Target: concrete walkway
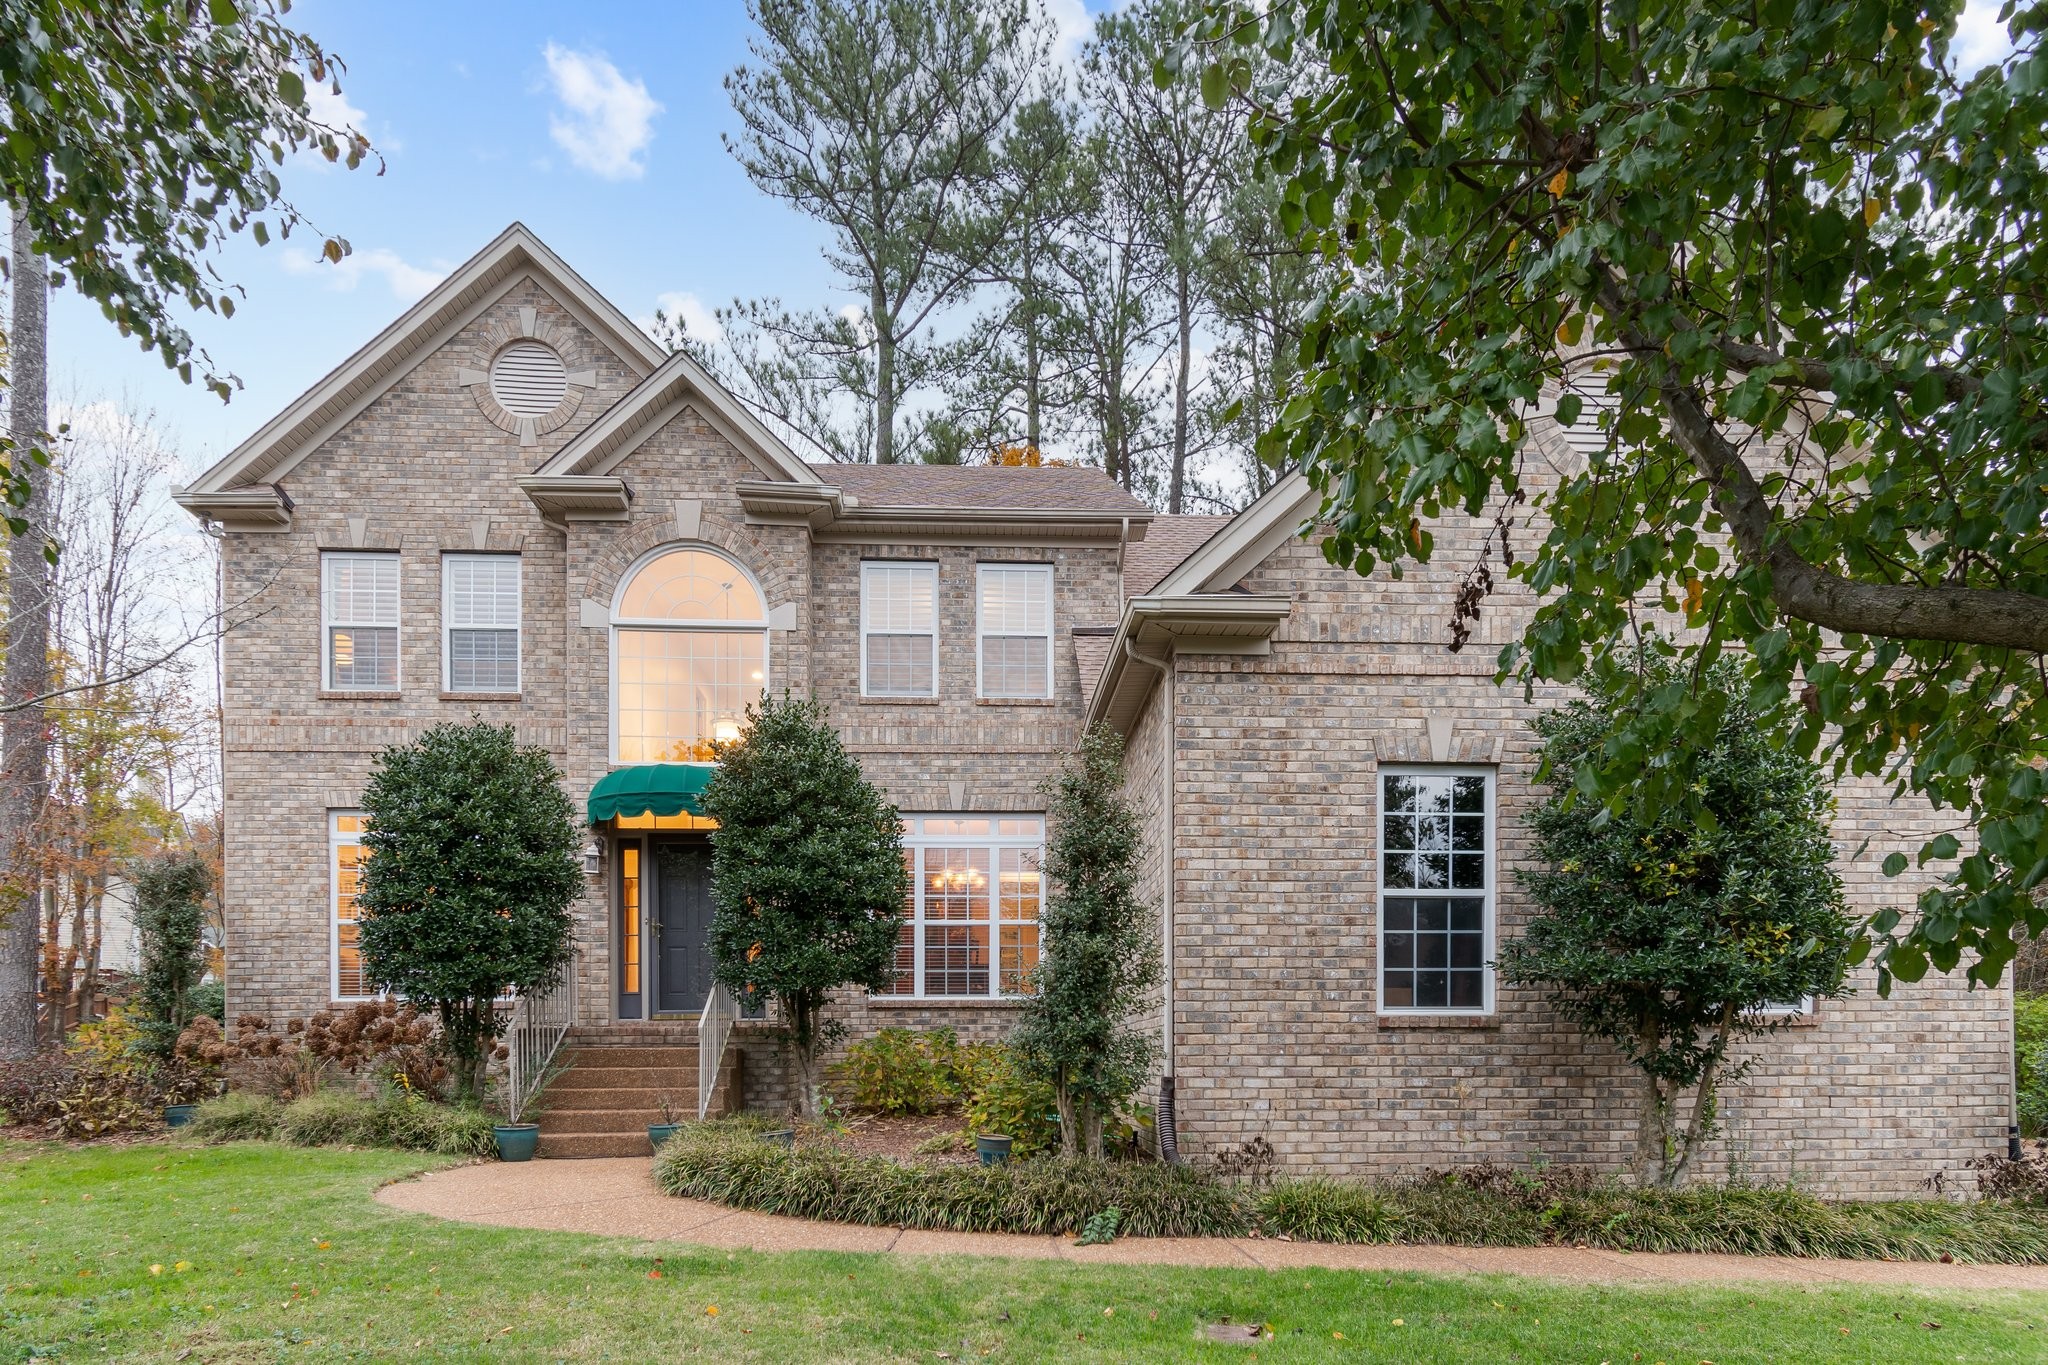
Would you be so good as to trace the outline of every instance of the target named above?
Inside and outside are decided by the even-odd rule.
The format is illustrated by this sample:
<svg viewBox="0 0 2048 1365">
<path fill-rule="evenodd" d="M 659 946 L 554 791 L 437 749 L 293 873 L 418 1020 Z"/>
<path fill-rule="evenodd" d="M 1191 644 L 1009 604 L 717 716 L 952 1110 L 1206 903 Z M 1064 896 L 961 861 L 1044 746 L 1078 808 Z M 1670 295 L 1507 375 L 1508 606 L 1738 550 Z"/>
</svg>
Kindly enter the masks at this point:
<svg viewBox="0 0 2048 1365">
<path fill-rule="evenodd" d="M 386 1186 L 375 1197 L 392 1208 L 467 1222 L 771 1251 L 817 1250 L 1057 1259 L 1076 1263 L 1151 1264 L 1272 1270 L 1312 1267 L 1348 1270 L 1523 1274 L 1579 1283 L 1618 1282 L 1685 1283 L 1746 1281 L 1914 1286 L 1966 1290 L 1997 1289 L 2048 1290 L 2048 1267 L 1975 1265 L 1637 1253 L 1567 1248 L 1484 1248 L 1429 1246 L 1349 1246 L 1241 1238 L 1122 1239 L 1103 1247 L 1075 1247 L 1069 1238 L 877 1228 L 763 1215 L 665 1195 L 654 1185 L 647 1157 L 469 1164 Z"/>
</svg>

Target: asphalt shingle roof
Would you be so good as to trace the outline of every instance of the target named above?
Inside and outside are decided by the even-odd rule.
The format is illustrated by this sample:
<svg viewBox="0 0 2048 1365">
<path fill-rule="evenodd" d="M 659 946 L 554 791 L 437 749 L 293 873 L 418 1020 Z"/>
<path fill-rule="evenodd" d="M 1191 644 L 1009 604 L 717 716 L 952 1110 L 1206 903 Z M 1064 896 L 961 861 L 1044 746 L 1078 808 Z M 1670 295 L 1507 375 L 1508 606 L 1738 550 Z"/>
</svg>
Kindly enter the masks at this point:
<svg viewBox="0 0 2048 1365">
<path fill-rule="evenodd" d="M 1098 469 L 1051 465 L 1035 468 L 984 466 L 830 464 L 813 466 L 821 479 L 856 497 L 863 506 L 1109 512 L 1149 515 L 1149 509 Z"/>
<path fill-rule="evenodd" d="M 1127 547 L 1124 564 L 1123 589 L 1125 597 L 1139 596 L 1150 592 L 1207 540 L 1233 519 L 1223 515 L 1157 515 L 1150 521 L 1144 540 L 1133 543 Z"/>
</svg>

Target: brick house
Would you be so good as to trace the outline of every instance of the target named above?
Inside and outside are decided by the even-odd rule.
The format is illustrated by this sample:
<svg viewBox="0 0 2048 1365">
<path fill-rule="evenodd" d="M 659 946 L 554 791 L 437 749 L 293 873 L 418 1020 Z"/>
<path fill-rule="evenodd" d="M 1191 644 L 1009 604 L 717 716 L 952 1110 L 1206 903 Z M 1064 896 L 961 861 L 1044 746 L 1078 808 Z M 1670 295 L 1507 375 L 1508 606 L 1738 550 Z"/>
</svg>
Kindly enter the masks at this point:
<svg viewBox="0 0 2048 1365">
<path fill-rule="evenodd" d="M 1359 1175 L 1481 1159 L 1623 1163 L 1635 1112 L 1620 1059 L 1581 1039 L 1528 994 L 1495 987 L 1492 945 L 1528 912 L 1514 879 L 1535 767 L 1529 702 L 1492 682 L 1492 648 L 1518 621 L 1513 596 L 1498 598 L 1474 647 L 1454 656 L 1441 646 L 1450 587 L 1480 532 L 1445 526 L 1436 565 L 1397 581 L 1334 570 L 1300 531 L 1313 499 L 1295 477 L 1234 518 L 1156 515 L 1095 470 L 808 465 L 685 355 L 667 355 L 523 227 L 515 225 L 176 497 L 222 536 L 225 601 L 243 619 L 226 643 L 224 757 L 229 1009 L 287 1016 L 362 997 L 350 895 L 362 825 L 354 807 L 376 753 L 433 723 L 482 715 L 549 749 L 592 816 L 573 995 L 575 1065 L 543 1124 L 548 1152 L 640 1151 L 654 1091 L 695 1087 L 698 1017 L 708 998 L 705 826 L 681 795 L 762 688 L 816 695 L 867 772 L 903 810 L 914 897 L 894 988 L 842 1002 L 855 1033 L 895 1022 L 1000 1037 L 1036 955 L 1043 782 L 1091 722 L 1126 734 L 1128 789 L 1144 815 L 1170 979 L 1155 1016 L 1180 1151 L 1205 1155 L 1263 1134 L 1290 1166 Z M 1710 1159 L 1738 1177 L 1801 1180 L 1832 1194 L 1900 1194 L 2002 1141 L 2011 1112 L 2010 997 L 1937 977 L 1880 1002 L 1870 990 L 1805 1013 L 1726 1101 L 1727 1131 Z M 1886 851 L 1916 845 L 1924 814 L 1856 785 L 1840 793 L 1842 869 L 1860 908 L 1909 902 L 1917 887 L 1876 873 Z M 766 1021 L 739 1021 L 722 1061 L 720 1101 L 776 1110 L 791 1097 Z M 1441 857 L 1450 894 L 1402 895 L 1421 864 Z M 1451 847 L 1382 857 L 1440 821 Z M 1549 459 L 1571 460 L 1569 432 L 1537 435 Z"/>
</svg>

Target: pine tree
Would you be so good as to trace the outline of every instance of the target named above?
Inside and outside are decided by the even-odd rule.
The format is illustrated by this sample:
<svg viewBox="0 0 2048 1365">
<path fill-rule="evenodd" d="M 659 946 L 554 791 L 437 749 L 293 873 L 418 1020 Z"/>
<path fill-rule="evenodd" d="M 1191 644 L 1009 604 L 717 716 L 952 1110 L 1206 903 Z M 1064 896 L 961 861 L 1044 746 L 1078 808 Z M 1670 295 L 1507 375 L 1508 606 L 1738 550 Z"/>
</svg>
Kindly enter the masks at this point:
<svg viewBox="0 0 2048 1365">
<path fill-rule="evenodd" d="M 1157 1053 L 1154 1040 L 1131 1023 L 1132 1018 L 1149 1008 L 1163 971 L 1154 911 L 1137 890 L 1144 844 L 1137 814 L 1122 793 L 1123 740 L 1113 730 L 1099 726 L 1087 733 L 1078 751 L 1044 788 L 1051 823 L 1044 869 L 1052 886 L 1041 923 L 1041 959 L 1032 979 L 1034 990 L 1012 1042 L 1029 1070 L 1055 1087 L 1064 1151 L 1101 1157 L 1104 1120 L 1137 1091 Z"/>
</svg>

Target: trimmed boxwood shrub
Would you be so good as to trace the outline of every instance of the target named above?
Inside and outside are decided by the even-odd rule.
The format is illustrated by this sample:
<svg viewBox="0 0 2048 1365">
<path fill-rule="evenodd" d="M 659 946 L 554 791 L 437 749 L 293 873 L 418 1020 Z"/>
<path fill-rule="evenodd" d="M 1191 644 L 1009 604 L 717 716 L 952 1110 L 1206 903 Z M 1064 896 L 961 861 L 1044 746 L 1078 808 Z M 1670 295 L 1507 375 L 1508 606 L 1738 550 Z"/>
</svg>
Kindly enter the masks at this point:
<svg viewBox="0 0 2048 1365">
<path fill-rule="evenodd" d="M 300 1146 L 342 1146 L 381 1147 L 459 1155 L 487 1155 L 495 1151 L 491 1117 L 478 1109 L 442 1104 L 399 1093 L 370 1101 L 329 1089 L 285 1104 L 246 1093 L 232 1093 L 200 1105 L 190 1129 L 193 1138 L 209 1142 L 272 1139 Z"/>
<path fill-rule="evenodd" d="M 1235 1236 L 1253 1233 L 1318 1242 L 1495 1246 L 1584 1245 L 1616 1250 L 1934 1261 L 1945 1255 L 1965 1263 L 2048 1264 L 2048 1212 L 2012 1203 L 1920 1201 L 1829 1203 L 1792 1188 L 1639 1189 L 1577 1170 L 1529 1173 L 1493 1165 L 1435 1172 L 1408 1181 L 1352 1182 L 1318 1178 L 1276 1180 L 1268 1188 L 1226 1182 L 1209 1167 L 1046 1157 L 993 1168 L 896 1162 L 814 1143 L 788 1149 L 759 1141 L 758 1125 L 690 1124 L 664 1146 L 654 1166 L 657 1183 L 668 1193 L 750 1210 L 864 1225 L 1033 1234 L 1073 1234 L 1108 1207 L 1121 1210 L 1121 1232 L 1131 1236 Z"/>
</svg>

